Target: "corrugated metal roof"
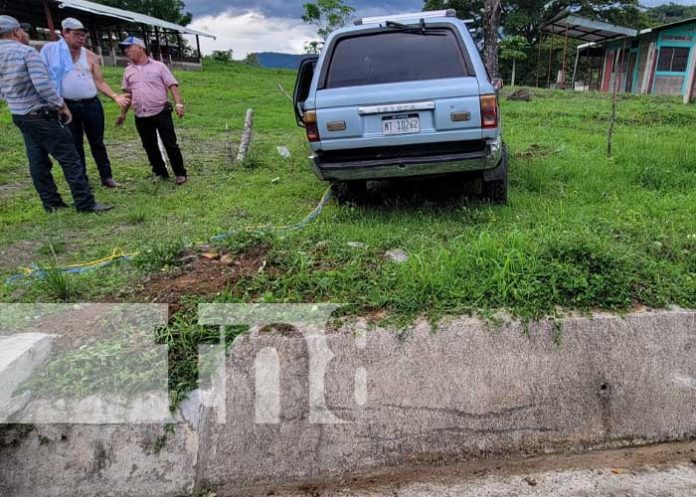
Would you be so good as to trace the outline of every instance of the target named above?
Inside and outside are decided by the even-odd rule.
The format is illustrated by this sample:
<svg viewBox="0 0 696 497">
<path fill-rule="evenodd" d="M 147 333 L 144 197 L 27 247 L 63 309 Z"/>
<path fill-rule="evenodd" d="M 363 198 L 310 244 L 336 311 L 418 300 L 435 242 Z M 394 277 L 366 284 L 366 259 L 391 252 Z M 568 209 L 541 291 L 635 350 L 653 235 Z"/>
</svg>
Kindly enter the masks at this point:
<svg viewBox="0 0 696 497">
<path fill-rule="evenodd" d="M 624 37 L 634 37 L 638 35 L 638 30 L 623 27 L 603 22 L 595 21 L 578 16 L 573 14 L 571 10 L 567 9 L 562 12 L 542 27 L 542 30 L 547 33 L 564 36 L 571 38 L 594 43 L 598 43 Z"/>
<path fill-rule="evenodd" d="M 640 34 L 648 34 L 652 32 L 662 31 L 661 30 L 674 28 L 683 25 L 689 24 L 696 23 L 696 18 L 690 18 L 680 21 L 678 21 L 651 28 L 645 29 L 640 32 Z"/>
<path fill-rule="evenodd" d="M 149 16 L 112 7 L 99 4 L 85 0 L 52 0 L 62 8 L 70 8 L 135 23 L 155 26 L 185 34 L 197 35 L 214 39 L 217 38 L 213 35 Z"/>
</svg>

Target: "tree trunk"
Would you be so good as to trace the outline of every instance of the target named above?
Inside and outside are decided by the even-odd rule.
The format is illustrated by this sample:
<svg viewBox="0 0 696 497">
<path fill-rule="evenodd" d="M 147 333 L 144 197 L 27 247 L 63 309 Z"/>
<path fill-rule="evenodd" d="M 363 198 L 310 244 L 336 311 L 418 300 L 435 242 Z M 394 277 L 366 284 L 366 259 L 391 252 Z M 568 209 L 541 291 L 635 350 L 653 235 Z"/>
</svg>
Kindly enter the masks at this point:
<svg viewBox="0 0 696 497">
<path fill-rule="evenodd" d="M 484 32 L 484 50 L 486 65 L 491 78 L 499 78 L 498 47 L 498 35 L 502 11 L 501 0 L 485 0 L 485 8 L 483 28 Z"/>
<path fill-rule="evenodd" d="M 516 78 L 516 59 L 513 59 L 512 77 L 511 80 L 511 87 L 513 87 L 515 86 Z"/>
</svg>

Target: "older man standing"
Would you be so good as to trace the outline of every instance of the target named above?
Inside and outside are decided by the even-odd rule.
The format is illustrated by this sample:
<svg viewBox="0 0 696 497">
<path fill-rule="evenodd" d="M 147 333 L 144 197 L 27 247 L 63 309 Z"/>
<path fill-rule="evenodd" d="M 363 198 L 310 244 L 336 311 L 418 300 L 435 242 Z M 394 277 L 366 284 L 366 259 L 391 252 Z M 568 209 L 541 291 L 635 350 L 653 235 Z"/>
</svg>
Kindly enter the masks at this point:
<svg viewBox="0 0 696 497">
<path fill-rule="evenodd" d="M 63 36 L 61 40 L 46 45 L 41 53 L 48 67 L 55 86 L 73 115 L 73 119 L 69 126 L 73 136 L 74 143 L 83 163 L 85 175 L 87 178 L 86 162 L 84 146 L 84 135 L 86 135 L 99 172 L 102 185 L 108 188 L 115 188 L 119 186 L 113 178 L 111 165 L 104 142 L 105 119 L 102 104 L 98 96 L 98 91 L 115 101 L 123 109 L 129 104 L 128 97 L 116 94 L 105 81 L 101 71 L 99 58 L 85 47 L 88 32 L 82 23 L 74 18 L 67 18 L 62 22 Z"/>
<path fill-rule="evenodd" d="M 72 117 L 62 98 L 57 94 L 43 60 L 37 51 L 30 47 L 28 34 L 15 18 L 2 15 L 0 19 L 0 97 L 7 102 L 14 123 L 22 132 L 29 161 L 30 173 L 45 210 L 49 212 L 68 207 L 61 198 L 51 172 L 52 165 L 48 154 L 56 158 L 60 164 L 70 188 L 77 210 L 83 212 L 101 212 L 110 210 L 113 206 L 97 204 L 83 172 L 80 158 L 74 146 L 70 132 L 63 122 L 69 122 Z"/>
<path fill-rule="evenodd" d="M 125 71 L 121 88 L 131 97 L 131 103 L 136 113 L 135 124 L 153 171 L 154 181 L 160 181 L 168 178 L 169 174 L 159 149 L 157 135 L 161 137 L 175 175 L 177 185 L 182 185 L 187 182 L 187 175 L 172 119 L 172 106 L 168 98 L 168 91 L 170 91 L 175 102 L 175 110 L 180 119 L 185 116 L 185 109 L 179 89 L 179 84 L 170 71 L 164 64 L 149 57 L 145 44 L 141 39 L 130 37 L 120 43 L 131 62 Z M 117 126 L 123 125 L 128 109 L 124 108 L 117 121 Z"/>
</svg>

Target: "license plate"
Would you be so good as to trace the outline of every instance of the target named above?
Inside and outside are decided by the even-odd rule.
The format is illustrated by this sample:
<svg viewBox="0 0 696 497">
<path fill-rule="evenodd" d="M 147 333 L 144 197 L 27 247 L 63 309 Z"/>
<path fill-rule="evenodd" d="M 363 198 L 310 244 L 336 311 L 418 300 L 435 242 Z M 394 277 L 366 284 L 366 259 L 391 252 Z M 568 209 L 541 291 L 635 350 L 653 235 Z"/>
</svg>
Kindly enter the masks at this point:
<svg viewBox="0 0 696 497">
<path fill-rule="evenodd" d="M 389 118 L 384 118 L 382 123 L 383 125 L 383 135 L 392 135 L 413 134 L 420 133 L 421 130 L 420 125 L 420 119 L 418 115 L 411 115 L 407 116 L 401 116 Z"/>
</svg>

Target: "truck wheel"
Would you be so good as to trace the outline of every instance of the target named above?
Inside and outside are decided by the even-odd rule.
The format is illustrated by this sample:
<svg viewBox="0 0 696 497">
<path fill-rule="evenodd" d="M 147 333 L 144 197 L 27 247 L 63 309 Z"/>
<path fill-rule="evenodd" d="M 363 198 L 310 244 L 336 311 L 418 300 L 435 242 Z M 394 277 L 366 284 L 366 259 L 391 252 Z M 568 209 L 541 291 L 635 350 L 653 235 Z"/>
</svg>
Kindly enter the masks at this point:
<svg viewBox="0 0 696 497">
<path fill-rule="evenodd" d="M 354 202 L 364 200 L 367 195 L 367 181 L 363 180 L 358 180 L 356 181 L 336 182 L 331 185 L 332 191 L 336 199 L 340 202 Z"/>
<path fill-rule="evenodd" d="M 506 204 L 508 197 L 508 156 L 506 147 L 504 147 L 500 165 L 494 170 L 485 172 L 482 181 L 482 196 L 484 201 L 496 204 Z"/>
</svg>

